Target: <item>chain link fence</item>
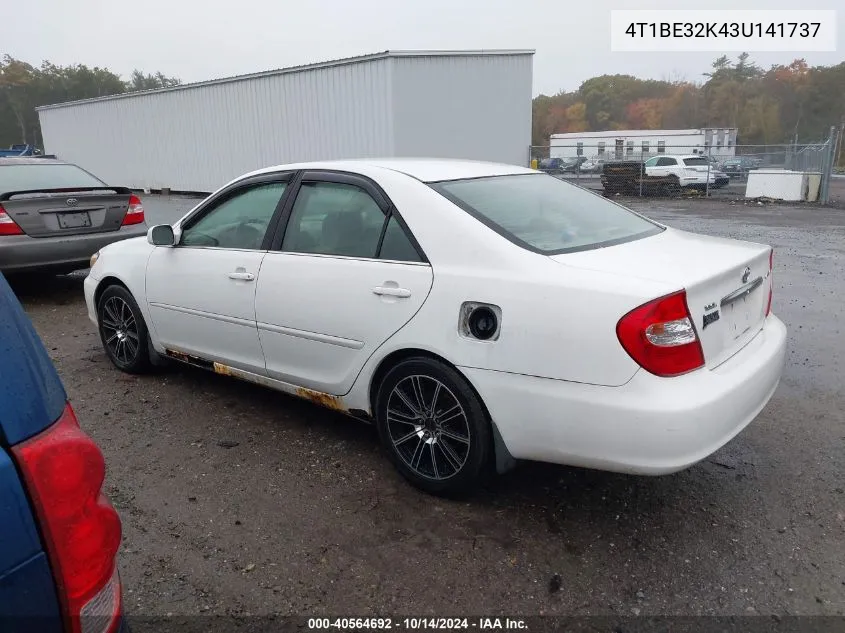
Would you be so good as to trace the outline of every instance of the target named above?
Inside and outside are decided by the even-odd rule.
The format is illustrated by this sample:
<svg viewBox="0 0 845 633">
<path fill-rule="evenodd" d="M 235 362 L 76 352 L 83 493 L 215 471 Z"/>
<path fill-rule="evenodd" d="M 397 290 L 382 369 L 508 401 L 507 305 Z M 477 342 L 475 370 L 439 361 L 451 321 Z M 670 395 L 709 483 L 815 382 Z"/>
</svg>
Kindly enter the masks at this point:
<svg viewBox="0 0 845 633">
<path fill-rule="evenodd" d="M 827 202 L 834 159 L 835 130 L 829 139 L 818 143 L 773 145 L 742 145 L 705 149 L 645 142 L 620 141 L 588 145 L 583 143 L 529 147 L 529 166 L 610 196 L 710 197 L 744 198 L 820 202 Z"/>
</svg>

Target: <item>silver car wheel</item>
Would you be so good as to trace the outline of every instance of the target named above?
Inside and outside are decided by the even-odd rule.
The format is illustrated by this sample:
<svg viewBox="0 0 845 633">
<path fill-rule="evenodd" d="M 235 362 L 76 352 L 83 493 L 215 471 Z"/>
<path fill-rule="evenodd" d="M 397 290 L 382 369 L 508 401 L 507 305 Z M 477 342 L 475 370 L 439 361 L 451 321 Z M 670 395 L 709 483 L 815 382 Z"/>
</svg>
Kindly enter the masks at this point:
<svg viewBox="0 0 845 633">
<path fill-rule="evenodd" d="M 422 477 L 438 481 L 448 479 L 458 474 L 466 463 L 470 452 L 471 436 L 469 421 L 463 407 L 450 389 L 436 378 L 424 375 L 412 375 L 404 378 L 392 389 L 387 402 L 387 427 L 394 449 L 407 466 Z"/>
</svg>

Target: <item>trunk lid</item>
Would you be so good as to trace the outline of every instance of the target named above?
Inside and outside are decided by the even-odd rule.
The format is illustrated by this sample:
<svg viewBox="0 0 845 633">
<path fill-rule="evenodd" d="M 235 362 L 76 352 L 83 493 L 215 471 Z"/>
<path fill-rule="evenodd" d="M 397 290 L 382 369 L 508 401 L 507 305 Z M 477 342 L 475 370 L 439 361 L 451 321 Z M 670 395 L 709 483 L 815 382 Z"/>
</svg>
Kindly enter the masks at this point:
<svg viewBox="0 0 845 633">
<path fill-rule="evenodd" d="M 690 313 L 704 352 L 706 366 L 713 369 L 743 348 L 763 326 L 771 278 L 769 268 L 770 247 L 760 244 L 694 234 L 669 228 L 658 235 L 606 248 L 553 256 L 554 261 L 570 266 L 662 282 L 666 287 L 666 294 L 685 288 Z"/>
<path fill-rule="evenodd" d="M 0 203 L 5 211 L 24 233 L 32 237 L 50 237 L 114 231 L 119 230 L 129 206 L 131 191 L 121 187 L 87 187 L 68 189 L 50 189 L 6 192 L 0 196 Z"/>
</svg>

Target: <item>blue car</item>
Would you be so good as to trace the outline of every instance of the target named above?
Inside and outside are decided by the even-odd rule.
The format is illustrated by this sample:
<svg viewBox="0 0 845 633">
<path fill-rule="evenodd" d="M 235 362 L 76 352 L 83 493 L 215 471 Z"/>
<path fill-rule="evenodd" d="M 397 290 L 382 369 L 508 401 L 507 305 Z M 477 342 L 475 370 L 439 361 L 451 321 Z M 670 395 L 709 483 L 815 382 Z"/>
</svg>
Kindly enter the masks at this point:
<svg viewBox="0 0 845 633">
<path fill-rule="evenodd" d="M 103 454 L 93 440 L 81 430 L 58 375 L 42 343 L 2 274 L 0 274 L 0 633 L 111 633 L 125 629 L 117 557 L 121 539 L 121 519 L 102 492 L 105 469 Z"/>
</svg>

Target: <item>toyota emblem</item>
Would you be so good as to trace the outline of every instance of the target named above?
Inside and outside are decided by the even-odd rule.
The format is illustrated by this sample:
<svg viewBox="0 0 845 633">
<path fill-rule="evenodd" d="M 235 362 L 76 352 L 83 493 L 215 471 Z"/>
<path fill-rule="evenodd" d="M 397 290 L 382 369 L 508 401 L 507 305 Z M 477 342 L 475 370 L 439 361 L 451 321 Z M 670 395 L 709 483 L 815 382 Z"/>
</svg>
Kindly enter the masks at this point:
<svg viewBox="0 0 845 633">
<path fill-rule="evenodd" d="M 66 201 L 66 205 L 72 207 L 77 205 L 78 203 L 78 199 L 74 198 L 68 198 Z"/>
</svg>

